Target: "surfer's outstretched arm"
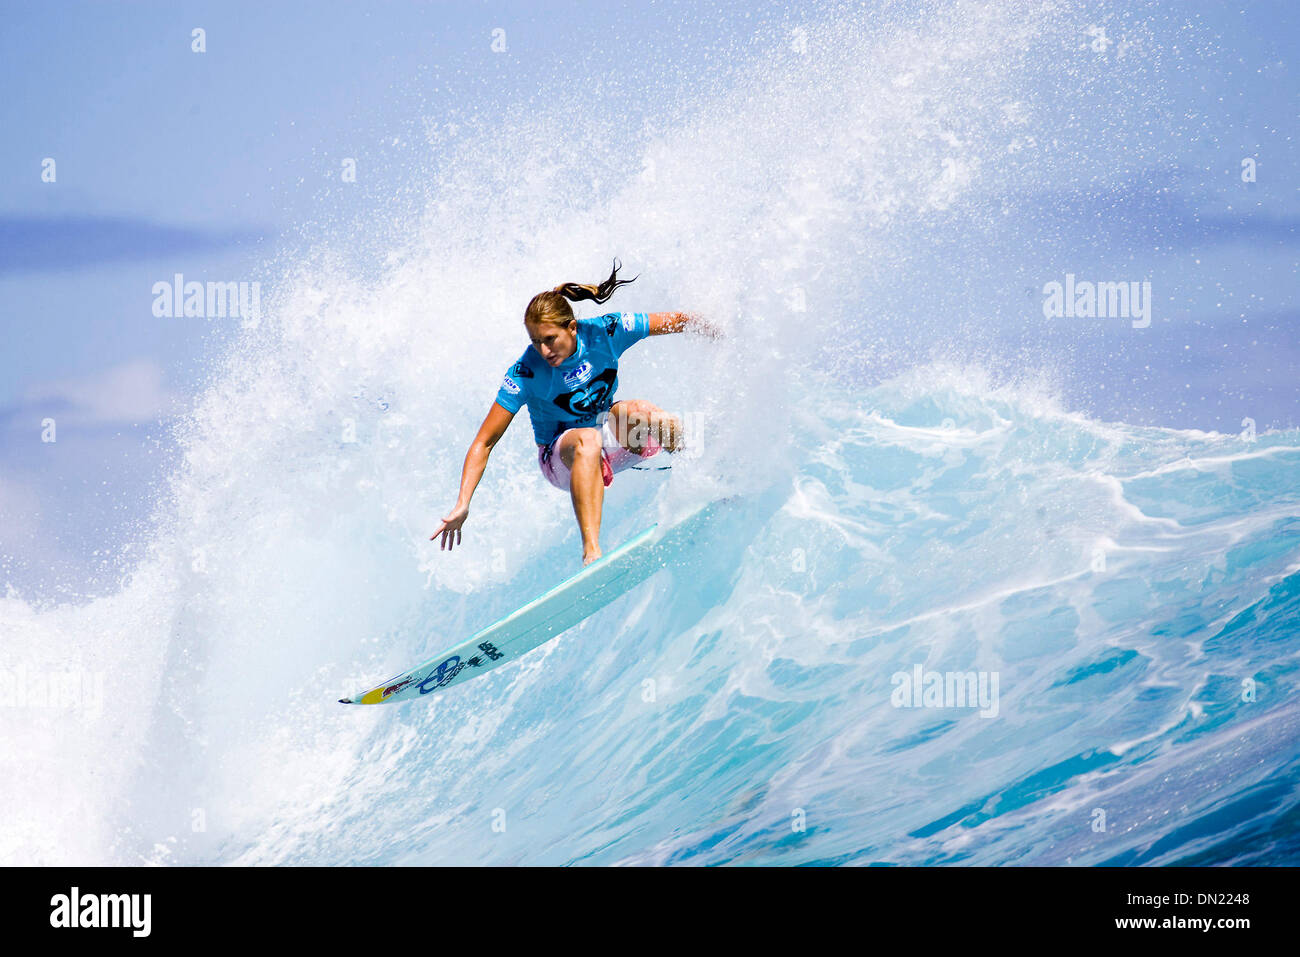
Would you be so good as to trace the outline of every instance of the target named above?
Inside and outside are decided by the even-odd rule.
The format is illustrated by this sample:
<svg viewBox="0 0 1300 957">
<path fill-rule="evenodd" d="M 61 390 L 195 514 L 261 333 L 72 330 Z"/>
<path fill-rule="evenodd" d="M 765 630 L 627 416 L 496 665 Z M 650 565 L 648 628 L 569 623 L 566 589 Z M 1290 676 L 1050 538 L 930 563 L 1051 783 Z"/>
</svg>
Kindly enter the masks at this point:
<svg viewBox="0 0 1300 957">
<path fill-rule="evenodd" d="M 674 312 L 649 313 L 649 335 L 653 336 L 690 331 L 714 339 L 724 338 L 722 331 L 702 317 L 690 313 Z"/>
<path fill-rule="evenodd" d="M 442 536 L 441 549 L 450 549 L 461 542 L 461 528 L 467 516 L 470 501 L 485 469 L 491 450 L 505 433 L 515 414 L 494 402 L 483 422 L 465 457 L 458 500 L 449 514 L 444 517 L 438 530 L 431 536 L 431 540 Z"/>
</svg>

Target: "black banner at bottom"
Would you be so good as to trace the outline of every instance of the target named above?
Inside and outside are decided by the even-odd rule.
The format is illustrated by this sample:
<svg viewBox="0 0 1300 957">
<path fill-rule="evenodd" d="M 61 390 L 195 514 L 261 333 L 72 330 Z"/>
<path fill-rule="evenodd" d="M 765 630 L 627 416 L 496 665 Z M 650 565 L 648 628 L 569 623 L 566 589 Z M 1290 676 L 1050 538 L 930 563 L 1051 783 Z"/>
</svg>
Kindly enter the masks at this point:
<svg viewBox="0 0 1300 957">
<path fill-rule="evenodd" d="M 8 943 L 38 935 L 49 942 L 75 934 L 78 943 L 161 941 L 276 945 L 349 947 L 416 943 L 408 937 L 486 934 L 495 945 L 516 935 L 535 946 L 538 932 L 598 945 L 644 936 L 649 944 L 667 932 L 682 933 L 689 923 L 692 943 L 723 942 L 795 930 L 825 932 L 842 926 L 865 941 L 907 934 L 926 944 L 976 943 L 981 935 L 1033 930 L 1049 941 L 1111 940 L 1182 941 L 1194 935 L 1226 946 L 1276 937 L 1289 923 L 1282 912 L 1292 893 L 1294 869 L 870 868 L 281 868 L 8 868 L 0 876 L 5 885 L 0 912 Z"/>
</svg>

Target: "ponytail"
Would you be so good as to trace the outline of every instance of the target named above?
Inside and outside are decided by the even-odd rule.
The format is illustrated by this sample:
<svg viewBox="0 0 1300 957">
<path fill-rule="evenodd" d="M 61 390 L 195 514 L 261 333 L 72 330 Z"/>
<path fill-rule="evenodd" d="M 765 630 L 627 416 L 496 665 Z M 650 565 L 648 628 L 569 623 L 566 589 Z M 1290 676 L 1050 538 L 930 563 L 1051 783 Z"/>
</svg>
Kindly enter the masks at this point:
<svg viewBox="0 0 1300 957">
<path fill-rule="evenodd" d="M 619 286 L 633 282 L 638 276 L 630 280 L 617 279 L 617 274 L 621 266 L 615 258 L 610 276 L 598 285 L 582 284 L 570 282 L 562 283 L 551 290 L 537 294 L 529 303 L 525 313 L 525 322 L 566 324 L 574 318 L 570 302 L 589 300 L 602 304 L 609 299 Z"/>
<path fill-rule="evenodd" d="M 572 283 L 563 283 L 554 288 L 552 292 L 563 296 L 570 301 L 592 300 L 598 303 L 603 303 L 608 300 L 619 286 L 635 281 L 636 276 L 631 280 L 623 280 L 617 279 L 617 273 L 620 266 L 616 258 L 613 262 L 613 268 L 609 277 L 598 285 L 591 285 Z"/>
</svg>

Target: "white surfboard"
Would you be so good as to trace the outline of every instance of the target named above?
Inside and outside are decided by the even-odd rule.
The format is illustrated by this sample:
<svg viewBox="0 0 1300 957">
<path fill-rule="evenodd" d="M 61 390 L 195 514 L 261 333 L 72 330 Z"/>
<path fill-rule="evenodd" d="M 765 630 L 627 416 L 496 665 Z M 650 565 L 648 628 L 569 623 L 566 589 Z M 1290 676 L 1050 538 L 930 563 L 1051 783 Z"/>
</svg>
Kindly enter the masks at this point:
<svg viewBox="0 0 1300 957">
<path fill-rule="evenodd" d="M 423 698 L 515 660 L 593 614 L 665 566 L 674 549 L 690 539 L 695 529 L 733 499 L 720 499 L 697 508 L 670 524 L 654 524 L 531 602 L 415 668 L 339 702 L 346 704 L 382 704 Z"/>
</svg>

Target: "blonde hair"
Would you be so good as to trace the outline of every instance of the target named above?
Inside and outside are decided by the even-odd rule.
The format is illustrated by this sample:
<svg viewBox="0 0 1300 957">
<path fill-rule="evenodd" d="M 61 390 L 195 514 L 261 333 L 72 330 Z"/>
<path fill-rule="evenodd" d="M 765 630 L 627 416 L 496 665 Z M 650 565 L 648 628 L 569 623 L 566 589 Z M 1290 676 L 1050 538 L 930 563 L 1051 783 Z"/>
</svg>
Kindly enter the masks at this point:
<svg viewBox="0 0 1300 957">
<path fill-rule="evenodd" d="M 617 273 L 621 266 L 615 258 L 610 276 L 598 285 L 582 284 L 568 282 L 560 284 L 553 289 L 539 293 L 529 301 L 524 318 L 525 323 L 566 325 L 575 318 L 570 302 L 590 300 L 600 303 L 607 301 L 619 286 L 633 282 L 638 276 L 630 280 L 617 279 Z"/>
</svg>

